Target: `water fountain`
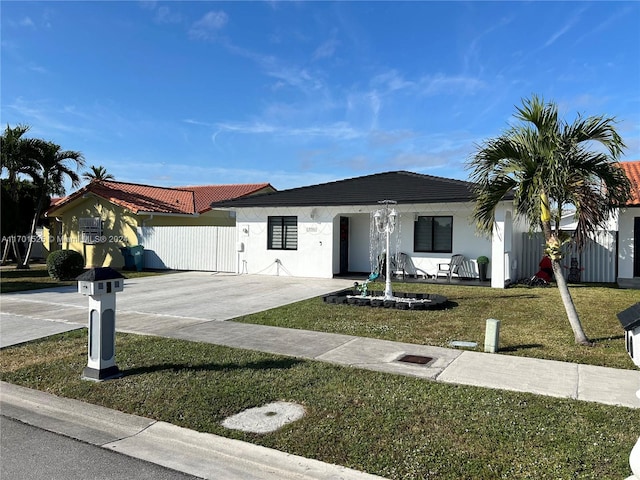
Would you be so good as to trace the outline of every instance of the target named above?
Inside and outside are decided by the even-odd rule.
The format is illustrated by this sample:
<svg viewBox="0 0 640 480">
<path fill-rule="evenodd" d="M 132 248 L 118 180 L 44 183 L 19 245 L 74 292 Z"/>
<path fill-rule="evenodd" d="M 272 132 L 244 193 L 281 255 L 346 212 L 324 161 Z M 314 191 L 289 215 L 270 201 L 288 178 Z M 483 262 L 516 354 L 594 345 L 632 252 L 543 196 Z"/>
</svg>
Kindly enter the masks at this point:
<svg viewBox="0 0 640 480">
<path fill-rule="evenodd" d="M 434 294 L 394 293 L 391 286 L 391 279 L 393 275 L 392 265 L 397 264 L 400 251 L 401 229 L 400 215 L 394 207 L 398 203 L 390 199 L 378 202 L 382 207 L 371 213 L 370 230 L 370 252 L 371 275 L 362 284 L 355 282 L 353 290 L 349 289 L 323 296 L 325 303 L 346 303 L 352 305 L 418 310 L 441 308 L 447 301 L 446 297 Z M 369 283 L 378 279 L 383 273 L 385 278 L 385 288 L 383 292 L 377 292 L 370 289 Z M 396 241 L 392 243 L 390 239 L 395 230 Z"/>
<path fill-rule="evenodd" d="M 376 230 L 379 234 L 384 234 L 386 239 L 385 248 L 385 260 L 386 264 L 385 271 L 385 283 L 384 300 L 389 300 L 393 299 L 393 295 L 391 287 L 391 278 L 392 274 L 391 265 L 390 236 L 394 231 L 396 223 L 397 213 L 395 209 L 391 206 L 396 204 L 396 202 L 391 200 L 384 200 L 378 203 L 384 204 L 383 208 L 377 210 L 373 215 L 374 222 Z"/>
</svg>

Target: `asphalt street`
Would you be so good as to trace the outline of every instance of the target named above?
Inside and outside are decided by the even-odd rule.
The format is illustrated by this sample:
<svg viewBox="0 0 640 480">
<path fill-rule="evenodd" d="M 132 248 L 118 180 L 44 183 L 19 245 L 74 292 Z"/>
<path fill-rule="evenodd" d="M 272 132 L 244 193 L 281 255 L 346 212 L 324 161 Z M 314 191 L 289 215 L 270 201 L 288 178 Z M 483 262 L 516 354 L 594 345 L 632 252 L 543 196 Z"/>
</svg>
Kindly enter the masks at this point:
<svg viewBox="0 0 640 480">
<path fill-rule="evenodd" d="M 151 463 L 124 455 L 116 452 L 44 430 L 5 417 L 0 415 L 0 477 L 4 480 L 32 480 L 36 479 L 59 480 L 121 480 L 126 479 L 147 480 L 185 480 L 198 478 Z"/>
</svg>

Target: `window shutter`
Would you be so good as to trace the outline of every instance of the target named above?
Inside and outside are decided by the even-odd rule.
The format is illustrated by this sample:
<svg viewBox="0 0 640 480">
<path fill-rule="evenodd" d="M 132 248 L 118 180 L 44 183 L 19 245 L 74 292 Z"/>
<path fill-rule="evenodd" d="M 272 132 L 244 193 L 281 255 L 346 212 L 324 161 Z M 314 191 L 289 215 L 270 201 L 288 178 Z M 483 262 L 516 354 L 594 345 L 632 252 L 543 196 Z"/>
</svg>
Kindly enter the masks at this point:
<svg viewBox="0 0 640 480">
<path fill-rule="evenodd" d="M 78 223 L 81 240 L 82 243 L 89 244 L 95 244 L 100 242 L 102 233 L 102 221 L 98 216 L 93 218 L 79 218 Z"/>
</svg>

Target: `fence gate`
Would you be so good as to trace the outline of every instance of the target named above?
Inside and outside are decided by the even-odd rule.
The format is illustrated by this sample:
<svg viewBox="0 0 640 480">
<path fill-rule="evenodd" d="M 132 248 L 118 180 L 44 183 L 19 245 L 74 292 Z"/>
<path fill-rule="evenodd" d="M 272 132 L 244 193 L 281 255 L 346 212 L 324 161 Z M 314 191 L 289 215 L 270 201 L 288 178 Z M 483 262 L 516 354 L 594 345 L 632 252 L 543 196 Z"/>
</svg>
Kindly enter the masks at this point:
<svg viewBox="0 0 640 480">
<path fill-rule="evenodd" d="M 236 236 L 236 227 L 196 226 L 158 226 L 138 228 L 138 241 L 144 248 L 144 268 L 227 272 L 235 272 L 237 267 Z"/>
<path fill-rule="evenodd" d="M 571 257 L 577 258 L 580 280 L 581 282 L 596 283 L 600 282 L 607 283 L 616 282 L 617 245 L 616 237 L 617 231 L 598 231 L 594 237 L 586 240 L 584 248 L 581 252 L 577 252 L 574 244 L 570 243 L 562 247 L 563 258 L 561 262 L 566 279 L 571 272 Z M 539 263 L 544 253 L 544 237 L 542 233 L 533 234 L 523 233 L 520 276 L 526 278 L 534 275 L 539 269 Z"/>
</svg>

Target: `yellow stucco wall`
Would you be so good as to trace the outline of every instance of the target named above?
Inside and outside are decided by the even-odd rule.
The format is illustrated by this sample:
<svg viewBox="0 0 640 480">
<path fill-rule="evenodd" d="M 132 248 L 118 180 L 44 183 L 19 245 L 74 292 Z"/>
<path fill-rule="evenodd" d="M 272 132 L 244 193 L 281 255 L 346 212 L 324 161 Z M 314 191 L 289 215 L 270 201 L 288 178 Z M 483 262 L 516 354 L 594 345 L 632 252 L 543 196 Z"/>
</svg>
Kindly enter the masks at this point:
<svg viewBox="0 0 640 480">
<path fill-rule="evenodd" d="M 86 199 L 82 199 L 69 205 L 57 214 L 59 221 L 59 231 L 53 239 L 59 248 L 75 250 L 81 253 L 85 259 L 85 264 L 88 268 L 93 267 L 110 266 L 114 268 L 122 268 L 124 264 L 124 258 L 120 250 L 120 247 L 138 245 L 136 231 L 139 220 L 134 214 L 101 198 L 92 196 Z M 100 242 L 95 244 L 83 244 L 79 229 L 79 218 L 100 218 L 102 222 L 102 238 Z"/>
<path fill-rule="evenodd" d="M 197 216 L 176 216 L 140 215 L 141 226 L 235 226 L 235 217 L 230 216 L 229 212 L 211 210 Z"/>
<path fill-rule="evenodd" d="M 235 226 L 235 217 L 224 211 L 210 211 L 198 216 L 180 215 L 182 216 L 152 215 L 147 214 L 137 215 L 100 197 L 92 196 L 85 199 L 80 199 L 62 207 L 56 212 L 52 213 L 55 218 L 50 218 L 50 228 L 43 231 L 45 249 L 49 252 L 58 249 L 70 249 L 80 252 L 85 259 L 86 268 L 106 266 L 114 268 L 122 268 L 125 264 L 124 258 L 120 250 L 121 247 L 138 245 L 137 228 L 144 226 Z M 82 244 L 79 228 L 79 219 L 99 217 L 102 221 L 102 242 L 95 244 Z"/>
</svg>

